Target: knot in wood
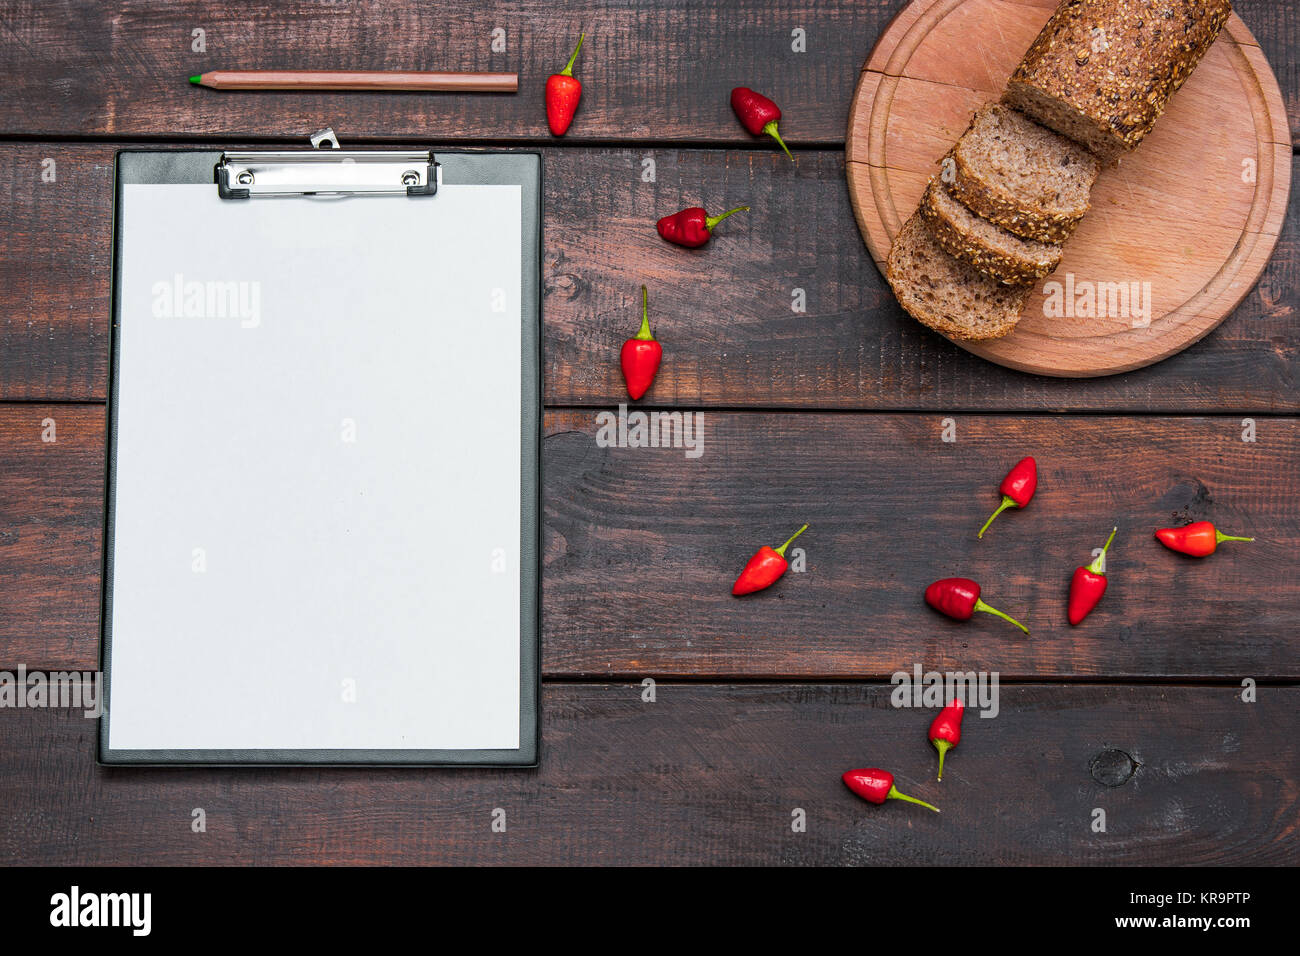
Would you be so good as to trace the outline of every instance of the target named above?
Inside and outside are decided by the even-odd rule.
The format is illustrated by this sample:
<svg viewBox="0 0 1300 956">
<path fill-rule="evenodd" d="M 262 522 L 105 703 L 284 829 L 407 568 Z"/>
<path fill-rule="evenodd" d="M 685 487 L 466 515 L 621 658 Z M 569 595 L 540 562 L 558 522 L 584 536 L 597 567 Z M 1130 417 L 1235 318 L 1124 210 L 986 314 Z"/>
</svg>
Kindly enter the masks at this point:
<svg viewBox="0 0 1300 956">
<path fill-rule="evenodd" d="M 1105 786 L 1116 787 L 1123 785 L 1131 778 L 1137 767 L 1137 762 L 1126 752 L 1116 749 L 1108 749 L 1097 754 L 1090 763 L 1090 774 L 1095 781 Z"/>
</svg>

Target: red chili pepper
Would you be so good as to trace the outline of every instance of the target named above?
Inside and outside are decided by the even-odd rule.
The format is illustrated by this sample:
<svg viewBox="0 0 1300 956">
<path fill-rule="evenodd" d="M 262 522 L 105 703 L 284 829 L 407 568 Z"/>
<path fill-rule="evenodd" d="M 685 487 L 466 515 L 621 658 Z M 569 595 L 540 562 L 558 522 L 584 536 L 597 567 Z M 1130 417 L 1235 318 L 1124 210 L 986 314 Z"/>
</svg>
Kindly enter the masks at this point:
<svg viewBox="0 0 1300 956">
<path fill-rule="evenodd" d="M 1008 473 L 999 486 L 999 490 L 1003 497 L 1002 503 L 980 530 L 977 537 L 982 539 L 983 534 L 998 516 L 1009 507 L 1023 508 L 1028 504 L 1035 494 L 1037 483 L 1037 471 L 1035 458 L 1027 456 L 1018 462 Z"/>
<path fill-rule="evenodd" d="M 1108 583 L 1106 575 L 1106 557 L 1108 549 L 1114 539 L 1117 529 L 1113 529 L 1100 553 L 1089 566 L 1076 568 L 1072 578 L 1069 592 L 1067 612 L 1070 625 L 1079 625 L 1097 605 L 1105 593 Z"/>
<path fill-rule="evenodd" d="M 774 549 L 767 546 L 761 547 L 747 563 L 732 587 L 732 594 L 740 596 L 764 589 L 770 586 L 784 574 L 789 564 L 783 555 L 789 544 L 807 529 L 809 525 L 805 524 L 779 548 Z"/>
<path fill-rule="evenodd" d="M 887 771 L 876 768 L 864 768 L 845 772 L 842 776 L 842 780 L 851 791 L 860 797 L 875 804 L 884 804 L 887 799 L 896 799 L 916 804 L 930 809 L 937 813 L 941 812 L 937 808 L 926 802 L 899 792 L 894 785 L 894 775 Z"/>
<path fill-rule="evenodd" d="M 1003 612 L 984 603 L 980 598 L 981 588 L 974 580 L 962 578 L 940 579 L 928 586 L 925 592 L 925 600 L 932 607 L 948 616 L 961 621 L 970 620 L 976 610 L 993 614 L 1015 625 L 1028 635 L 1030 629 Z"/>
<path fill-rule="evenodd" d="M 930 725 L 928 737 L 939 753 L 938 781 L 942 779 L 944 758 L 947 750 L 957 745 L 961 738 L 961 725 L 964 712 L 964 701 L 958 696 L 954 702 L 943 708 Z"/>
<path fill-rule="evenodd" d="M 778 132 L 778 122 L 782 115 L 781 111 L 772 100 L 746 87 L 737 87 L 732 90 L 730 100 L 733 109 L 744 126 L 753 135 L 767 134 L 773 137 L 780 145 L 788 157 L 793 158 Z"/>
<path fill-rule="evenodd" d="M 572 70 L 586 34 L 582 33 L 575 49 L 566 66 L 560 73 L 551 75 L 547 81 L 545 91 L 545 101 L 548 123 L 551 133 L 560 137 L 566 133 L 572 122 L 580 101 L 582 90 L 582 83 L 572 76 Z"/>
<path fill-rule="evenodd" d="M 644 284 L 641 288 L 643 299 L 643 319 L 638 333 L 624 342 L 620 355 L 620 362 L 629 395 L 633 400 L 640 399 L 650 387 L 657 373 L 662 356 L 662 346 L 652 335 L 648 321 L 648 293 Z"/>
<path fill-rule="evenodd" d="M 719 216 L 709 217 L 703 207 L 690 207 L 671 215 L 658 220 L 657 229 L 660 236 L 667 241 L 690 248 L 702 246 L 711 238 L 712 231 L 719 222 L 738 211 L 748 211 L 750 207 L 746 205 L 734 208 Z"/>
<path fill-rule="evenodd" d="M 1154 536 L 1167 547 L 1175 551 L 1197 557 L 1204 557 L 1214 553 L 1219 543 L 1226 541 L 1254 541 L 1254 537 L 1244 537 L 1224 535 L 1209 521 L 1199 521 L 1180 528 L 1158 529 Z"/>
</svg>

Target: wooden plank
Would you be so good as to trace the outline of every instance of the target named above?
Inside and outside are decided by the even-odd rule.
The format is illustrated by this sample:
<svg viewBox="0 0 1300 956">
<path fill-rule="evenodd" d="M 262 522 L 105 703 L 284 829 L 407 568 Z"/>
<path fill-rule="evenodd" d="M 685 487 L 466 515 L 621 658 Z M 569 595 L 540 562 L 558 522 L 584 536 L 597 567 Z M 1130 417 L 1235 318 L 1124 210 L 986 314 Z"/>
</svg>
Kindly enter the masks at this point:
<svg viewBox="0 0 1300 956">
<path fill-rule="evenodd" d="M 649 283 L 653 323 L 667 354 L 650 400 L 660 405 L 961 410 L 1095 410 L 1300 412 L 1300 354 L 1293 325 L 1300 292 L 1292 274 L 1300 257 L 1300 190 L 1296 190 L 1273 262 L 1235 314 L 1203 342 L 1154 368 L 1089 382 L 1055 381 L 1004 370 L 967 354 L 911 320 L 896 304 L 859 235 L 847 197 L 841 153 L 801 152 L 794 167 L 780 154 L 731 151 L 605 148 L 586 150 L 547 149 L 544 252 L 545 398 L 551 404 L 608 406 L 623 394 L 615 355 L 639 321 L 638 285 Z M 107 380 L 112 161 L 113 145 L 13 144 L 0 148 L 1 291 L 11 308 L 0 320 L 0 400 L 104 400 Z M 668 246 L 652 230 L 655 217 L 698 202 L 716 210 L 744 201 L 754 208 L 727 220 L 709 246 L 695 251 Z M 55 183 L 41 181 L 45 158 L 54 160 Z M 642 182 L 645 158 L 654 159 L 655 183 Z M 794 312 L 795 288 L 804 290 L 806 313 Z"/>
<path fill-rule="evenodd" d="M 198 770 L 105 769 L 94 764 L 95 723 L 70 710 L 9 710 L 0 730 L 0 858 L 4 863 L 81 864 L 528 864 L 1063 865 L 1295 864 L 1299 754 L 1293 729 L 1300 698 L 1297 688 L 1260 687 L 1257 703 L 1242 703 L 1235 687 L 1001 686 L 997 718 L 965 717 L 962 745 L 948 756 L 941 784 L 926 731 L 934 710 L 892 709 L 888 685 L 658 685 L 653 703 L 644 702 L 640 685 L 548 685 L 544 688 L 542 764 L 537 771 L 459 770 L 258 769 L 232 774 Z M 892 767 L 900 790 L 937 804 L 941 815 L 895 801 L 877 808 L 851 795 L 838 780 L 844 770 L 863 766 Z M 492 813 L 504 810 L 506 832 L 492 832 Z M 806 832 L 791 830 L 794 810 L 805 811 Z M 1105 810 L 1105 833 L 1092 832 L 1095 809 Z M 204 810 L 206 832 L 191 831 L 197 808 Z"/>
<path fill-rule="evenodd" d="M 759 145 L 734 118 L 728 100 L 732 87 L 747 84 L 782 104 L 787 142 L 843 142 L 847 103 L 860 68 L 877 34 L 897 6 L 895 0 L 847 0 L 789 5 L 751 0 L 739 6 L 649 2 L 626 8 L 586 0 L 565 5 L 529 0 L 483 5 L 413 4 L 401 0 L 331 3 L 297 0 L 249 8 L 202 0 L 181 0 L 163 5 L 83 5 L 66 0 L 37 4 L 6 0 L 0 7 L 0 49 L 11 83 L 0 105 L 0 131 L 25 135 L 70 134 L 126 136 L 185 133 L 230 137 L 304 135 L 329 123 L 345 138 L 549 140 L 543 105 L 543 83 L 567 61 L 581 29 L 588 35 L 574 73 L 584 84 L 583 102 L 566 142 L 618 139 L 688 140 Z M 519 72 L 519 93 L 512 95 L 222 93 L 190 87 L 186 77 L 209 69 L 270 67 L 306 69 L 426 69 Z M 204 29 L 205 53 L 192 52 L 194 29 Z M 795 29 L 805 30 L 807 53 L 793 51 Z M 505 51 L 492 52 L 493 30 L 504 30 Z"/>
<path fill-rule="evenodd" d="M 0 399 L 74 400 L 106 400 L 110 319 L 113 149 L 45 143 L 37 146 L 0 146 L 0 232 L 4 237 L 0 259 L 0 292 L 7 307 L 0 319 Z"/>
<path fill-rule="evenodd" d="M 104 494 L 104 447 L 105 409 L 101 406 L 8 406 L 0 406 L 0 648 L 0 658 L 14 666 L 71 663 L 78 667 L 94 667 L 97 657 Z"/>
<path fill-rule="evenodd" d="M 703 453 L 693 461 L 675 448 L 600 448 L 591 412 L 553 412 L 546 417 L 544 659 L 548 674 L 600 676 L 605 674 L 883 676 L 923 656 L 953 667 L 964 661 L 1019 676 L 1162 677 L 1300 673 L 1300 578 L 1290 557 L 1300 545 L 1300 518 L 1292 504 L 1300 479 L 1300 423 L 1290 418 L 1260 421 L 1254 443 L 1243 442 L 1241 419 L 957 416 L 703 413 Z M 993 618 L 966 624 L 951 623 L 922 605 L 924 585 L 945 576 L 971 576 L 985 585 L 986 600 L 1032 625 L 1032 638 Z M 744 599 L 730 597 L 729 586 L 745 561 L 761 543 L 775 546 L 805 521 L 807 572 L 791 573 L 770 592 Z M 1069 575 L 1102 543 L 1112 523 L 1121 529 L 1110 560 L 1111 585 L 1104 604 L 1085 627 L 1070 628 L 1064 618 Z M 1154 528 L 1206 518 L 1261 540 L 1203 563 L 1171 553 L 1150 538 Z M 974 534 L 999 500 L 995 488 L 1009 466 L 1027 453 L 1040 461 L 1040 492 L 1026 511 L 1002 517 L 982 542 Z M 945 420 L 952 421 L 956 442 L 942 441 Z"/>
<path fill-rule="evenodd" d="M 631 676 L 882 678 L 921 659 L 941 667 L 998 670 L 1010 678 L 1293 678 L 1300 674 L 1300 575 L 1291 557 L 1300 549 L 1300 420 L 1259 419 L 1254 443 L 1243 443 L 1241 419 L 951 416 L 957 441 L 942 441 L 945 416 L 703 413 L 700 457 L 688 458 L 686 448 L 600 448 L 595 411 L 551 410 L 544 424 L 543 668 L 552 677 Z M 0 552 L 0 666 L 94 668 L 97 658 L 102 438 L 100 409 L 0 407 L 0 483 L 10 543 Z M 1032 638 L 986 615 L 968 624 L 951 623 L 922 605 L 922 588 L 934 579 L 957 574 L 981 580 L 987 601 L 1030 623 Z M 778 544 L 805 520 L 806 573 L 791 572 L 772 591 L 744 599 L 729 596 L 731 581 L 759 544 Z M 1113 522 L 1121 528 L 1110 559 L 1112 583 L 1103 605 L 1084 627 L 1070 629 L 1063 617 L 1068 577 L 1103 541 Z M 1174 555 L 1150 539 L 1153 528 L 1200 518 L 1261 539 L 1200 561 Z M 995 489 L 1007 467 L 1026 453 L 1039 458 L 1041 488 L 1029 509 L 1002 517 L 982 542 L 974 534 L 998 500 Z M 41 447 L 36 425 L 48 413 L 59 422 L 60 444 Z"/>
<path fill-rule="evenodd" d="M 29 136 L 74 134 L 124 136 L 192 134 L 230 137 L 303 135 L 327 123 L 350 137 L 465 139 L 547 139 L 541 100 L 546 76 L 562 67 L 581 28 L 589 33 L 576 73 L 584 83 L 583 104 L 568 141 L 620 139 L 752 144 L 731 114 L 727 97 L 732 86 L 747 85 L 769 94 L 784 107 L 782 129 L 790 142 L 842 142 L 854 82 L 884 26 L 903 5 L 902 0 L 838 0 L 689 6 L 678 0 L 639 3 L 633 13 L 589 0 L 559 6 L 537 0 L 498 3 L 491 12 L 473 5 L 414 5 L 397 0 L 327 4 L 302 0 L 248 8 L 205 0 L 179 0 L 164 5 L 112 4 L 87 6 L 68 0 L 38 3 L 6 0 L 0 5 L 0 57 L 9 65 L 6 95 L 0 102 L 0 132 Z M 521 85 L 516 95 L 224 94 L 189 87 L 185 77 L 213 68 L 517 70 Z M 1293 119 L 1300 114 L 1296 11 L 1270 0 L 1238 0 L 1235 6 L 1278 71 Z M 806 54 L 793 51 L 794 29 L 806 31 Z M 495 29 L 505 30 L 505 51 L 491 51 Z M 205 52 L 193 51 L 195 29 L 204 30 Z"/>
<path fill-rule="evenodd" d="M 1234 0 L 1233 9 L 1244 21 L 1260 44 L 1260 50 L 1274 71 L 1286 103 L 1288 120 L 1293 145 L 1300 148 L 1300 53 L 1300 10 L 1293 4 L 1280 4 L 1270 0 Z"/>
</svg>

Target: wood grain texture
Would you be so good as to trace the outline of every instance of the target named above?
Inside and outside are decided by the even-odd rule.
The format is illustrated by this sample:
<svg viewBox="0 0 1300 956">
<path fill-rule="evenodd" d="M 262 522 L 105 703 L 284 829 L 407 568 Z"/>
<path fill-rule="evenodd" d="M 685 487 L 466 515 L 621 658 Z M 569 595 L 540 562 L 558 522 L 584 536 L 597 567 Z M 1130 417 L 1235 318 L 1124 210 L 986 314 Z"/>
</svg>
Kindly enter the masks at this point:
<svg viewBox="0 0 1300 956">
<path fill-rule="evenodd" d="M 581 0 L 561 6 L 539 0 L 476 5 L 378 0 L 294 0 L 273 4 L 222 4 L 209 0 L 181 0 L 169 3 L 4 0 L 0 5 L 0 59 L 8 65 L 6 89 L 0 99 L 0 132 L 24 135 L 167 136 L 182 133 L 227 137 L 303 135 L 330 123 L 346 138 L 547 139 L 541 102 L 545 77 L 564 66 L 580 29 L 589 33 L 575 73 L 584 83 L 583 104 L 566 142 L 626 139 L 746 144 L 769 149 L 749 136 L 732 117 L 726 97 L 733 86 L 748 85 L 773 97 L 783 108 L 782 132 L 789 143 L 843 143 L 847 111 L 859 68 L 885 24 L 905 5 L 901 0 L 742 0 L 721 4 L 673 0 L 651 0 L 631 6 Z M 186 77 L 206 70 L 243 68 L 476 70 L 519 72 L 521 90 L 515 97 L 342 94 L 259 94 L 235 98 L 189 88 Z M 1300 44 L 1296 10 L 1273 0 L 1238 0 L 1234 5 L 1279 69 L 1292 117 L 1300 116 L 1300 84 L 1294 51 Z M 807 53 L 793 53 L 791 31 L 806 30 Z M 491 52 L 491 32 L 506 30 L 506 51 Z M 195 28 L 205 29 L 206 53 L 191 51 Z"/>
<path fill-rule="evenodd" d="M 843 142 L 845 111 L 863 55 L 896 6 L 895 0 L 843 0 L 790 7 L 767 0 L 715 4 L 659 0 L 631 5 L 586 1 L 560 5 L 538 0 L 483 4 L 413 3 L 408 0 L 304 1 L 250 5 L 187 0 L 162 5 L 134 2 L 100 4 L 66 0 L 36 4 L 7 0 L 0 8 L 0 50 L 11 83 L 0 103 L 0 131 L 36 136 L 44 133 L 127 136 L 179 133 L 243 138 L 307 133 L 330 123 L 343 138 L 549 140 L 543 105 L 544 80 L 564 66 L 582 29 L 588 34 L 574 74 L 584 85 L 582 104 L 565 142 L 618 139 L 692 140 L 776 148 L 750 137 L 731 112 L 727 96 L 734 86 L 750 85 L 779 101 L 788 118 L 781 128 L 789 143 Z M 519 93 L 514 96 L 266 93 L 239 97 L 189 88 L 187 76 L 208 70 L 253 68 L 488 71 L 519 72 Z M 192 52 L 191 30 L 206 30 L 206 53 Z M 808 53 L 792 51 L 793 29 L 806 30 Z M 491 51 L 493 29 L 505 30 L 505 52 Z"/>
<path fill-rule="evenodd" d="M 638 673 L 704 676 L 884 676 L 920 660 L 1035 677 L 1225 677 L 1300 674 L 1300 577 L 1291 558 L 1300 541 L 1294 490 L 1300 479 L 1300 424 L 1293 419 L 1261 421 L 1256 443 L 1243 443 L 1240 419 L 1179 419 L 952 417 L 957 441 L 942 442 L 942 416 L 704 413 L 704 453 L 692 462 L 679 449 L 599 448 L 591 412 L 553 412 L 546 417 L 543 657 L 548 674 L 592 677 Z M 1220 552 L 1211 564 L 1173 554 L 1151 539 L 1155 528 L 1204 518 L 1259 536 L 1251 551 Z M 1031 637 L 992 617 L 962 625 L 924 607 L 924 586 L 949 575 L 971 577 L 983 584 L 985 600 L 1032 626 Z M 737 600 L 728 593 L 735 576 L 758 545 L 777 545 L 805 521 L 812 526 L 795 544 L 806 551 L 807 572 L 790 573 L 768 592 Z M 1071 628 L 1064 619 L 1069 577 L 1103 542 L 1112 524 L 1120 528 L 1109 562 L 1110 586 L 1104 603 L 1083 627 Z M 1039 460 L 1040 488 L 1029 509 L 1001 517 L 981 542 L 975 533 L 999 500 L 996 488 L 1009 466 L 1028 453 Z"/>
<path fill-rule="evenodd" d="M 1092 193 L 1092 210 L 1066 245 L 1058 270 L 1037 285 L 1014 332 L 996 341 L 957 343 L 989 361 L 1026 371 L 1071 377 L 1106 375 L 1154 364 L 1192 345 L 1220 323 L 1246 296 L 1272 255 L 1289 197 L 1292 154 L 1282 95 L 1250 32 L 1235 14 L 1141 147 L 1102 173 Z M 916 208 L 927 183 L 940 172 L 940 162 L 980 105 L 997 97 L 1028 46 L 1056 6 L 1054 0 L 913 0 L 914 15 L 899 18 L 886 30 L 868 60 L 850 115 L 848 179 L 856 217 L 877 264 L 882 268 L 895 235 Z M 1120 284 L 1125 296 L 1074 315 L 1076 281 L 1080 289 Z"/>
<path fill-rule="evenodd" d="M 104 496 L 104 452 L 105 408 L 97 406 L 27 406 L 0 406 L 0 645 L 3 659 L 15 666 L 27 662 L 89 661 L 87 637 L 98 631 Z"/>
<path fill-rule="evenodd" d="M 935 783 L 936 757 L 924 738 L 933 710 L 893 709 L 887 685 L 713 686 L 659 684 L 654 703 L 642 702 L 640 685 L 551 685 L 544 687 L 542 763 L 537 771 L 304 769 L 212 770 L 110 770 L 94 765 L 94 721 L 63 710 L 5 710 L 0 765 L 0 861 L 57 864 L 498 864 L 1077 865 L 1296 864 L 1300 754 L 1295 736 L 1276 732 L 1294 721 L 1300 689 L 1263 687 L 1255 704 L 1241 703 L 1237 688 L 1001 686 L 998 717 L 966 716 L 962 743 L 945 761 L 945 780 Z M 844 769 L 881 765 L 892 768 L 901 790 L 937 804 L 941 815 L 893 801 L 878 808 L 855 798 L 838 780 Z M 1109 750 L 1124 766 L 1136 762 L 1131 776 L 1102 773 L 1093 762 Z M 207 833 L 191 832 L 193 809 L 205 810 Z M 1093 808 L 1106 811 L 1106 833 L 1092 833 Z M 505 810 L 506 833 L 491 833 L 492 811 Z M 790 829 L 795 808 L 806 813 L 806 833 Z"/>
<path fill-rule="evenodd" d="M 1300 254 L 1300 195 L 1293 196 L 1279 247 L 1262 278 L 1233 317 L 1198 345 L 1154 368 L 1095 381 L 1057 381 L 1004 370 L 964 352 L 914 322 L 897 305 L 864 246 L 848 201 L 841 153 L 801 151 L 794 166 L 779 153 L 700 150 L 591 148 L 545 150 L 544 397 L 551 404 L 608 406 L 625 394 L 614 356 L 639 322 L 638 285 L 649 283 L 655 332 L 665 343 L 666 359 L 648 400 L 660 405 L 807 408 L 1300 412 L 1300 347 L 1295 332 Z M 11 307 L 0 318 L 0 399 L 102 401 L 107 391 L 113 145 L 51 144 L 0 145 L 0 294 Z M 754 208 L 727 220 L 709 245 L 697 251 L 668 246 L 652 230 L 655 218 L 696 202 L 718 210 L 744 201 Z M 42 159 L 54 159 L 56 182 L 42 182 Z M 641 181 L 645 157 L 655 159 L 655 183 Z M 807 312 L 793 312 L 793 289 L 804 289 Z"/>
<path fill-rule="evenodd" d="M 703 413 L 703 454 L 690 460 L 684 448 L 599 448 L 595 412 L 552 410 L 544 423 L 543 670 L 552 678 L 617 676 L 879 678 L 913 665 L 1000 671 L 1009 678 L 1296 678 L 1300 671 L 1300 575 L 1291 557 L 1300 549 L 1300 518 L 1293 505 L 1300 482 L 1300 421 L 1263 418 L 1254 443 L 1242 443 L 1240 419 L 954 416 L 957 442 L 942 442 L 943 416 Z M 0 584 L 7 614 L 0 618 L 0 666 L 92 669 L 98 660 L 99 512 L 102 501 L 102 412 L 98 409 L 0 408 L 0 458 L 13 463 L 0 478 L 7 542 L 0 552 Z M 957 574 L 981 581 L 986 600 L 1032 625 L 1029 637 L 989 616 L 958 625 L 925 608 L 920 595 L 930 581 Z M 736 573 L 760 544 L 778 544 L 805 520 L 806 573 L 790 572 L 774 589 L 742 600 L 728 594 Z M 1068 576 L 1100 546 L 1113 522 L 1121 528 L 1110 557 L 1111 589 L 1086 626 L 1071 629 L 1064 620 Z M 1150 537 L 1154 528 L 1203 518 L 1261 540 L 1197 561 L 1168 552 Z M 1040 461 L 1040 491 L 1028 510 L 1003 515 L 982 542 L 974 534 L 998 501 L 995 488 L 1008 467 L 1026 453 Z M 41 446 L 37 426 L 47 413 L 60 422 L 60 445 Z"/>
</svg>

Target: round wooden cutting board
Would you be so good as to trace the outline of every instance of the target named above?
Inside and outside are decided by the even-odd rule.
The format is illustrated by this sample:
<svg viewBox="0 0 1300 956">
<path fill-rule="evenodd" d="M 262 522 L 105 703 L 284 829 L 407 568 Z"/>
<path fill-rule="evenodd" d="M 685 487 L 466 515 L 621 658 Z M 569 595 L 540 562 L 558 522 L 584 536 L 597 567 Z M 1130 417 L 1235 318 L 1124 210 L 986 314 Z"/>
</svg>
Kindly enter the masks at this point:
<svg viewBox="0 0 1300 956">
<path fill-rule="evenodd" d="M 1234 13 L 1220 36 L 1141 146 L 1101 173 L 1092 194 L 1092 208 L 1066 246 L 1059 270 L 1038 284 L 1016 329 L 1004 339 L 958 345 L 997 364 L 1046 375 L 1084 377 L 1112 374 L 1149 365 L 1188 347 L 1212 330 L 1241 302 L 1260 276 L 1276 244 L 1286 211 L 1293 153 L 1284 105 L 1276 80 L 1252 34 Z M 850 112 L 846 171 L 858 223 L 877 265 L 883 267 L 894 236 L 917 207 L 926 184 L 979 105 L 997 98 L 1017 63 L 1056 7 L 1056 0 L 912 0 L 886 28 L 865 64 Z"/>
</svg>

